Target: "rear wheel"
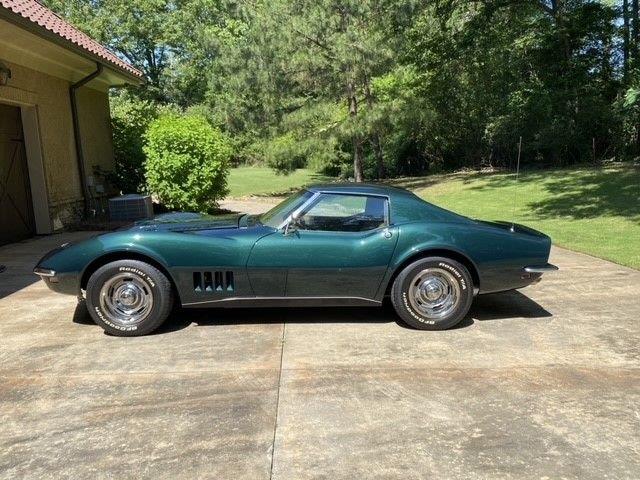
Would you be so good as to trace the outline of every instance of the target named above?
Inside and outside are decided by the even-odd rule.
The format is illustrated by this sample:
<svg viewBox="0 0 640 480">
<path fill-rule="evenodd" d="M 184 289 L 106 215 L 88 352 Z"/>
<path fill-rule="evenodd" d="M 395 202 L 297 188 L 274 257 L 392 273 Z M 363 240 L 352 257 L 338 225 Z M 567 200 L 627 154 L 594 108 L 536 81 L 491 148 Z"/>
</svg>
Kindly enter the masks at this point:
<svg viewBox="0 0 640 480">
<path fill-rule="evenodd" d="M 403 269 L 394 281 L 391 292 L 391 299 L 394 307 L 399 316 L 409 325 L 417 329 L 430 330 L 440 330 L 452 327 L 461 321 L 467 313 L 473 300 L 473 282 L 470 274 L 466 268 L 458 262 L 444 257 L 428 257 L 414 262 Z"/>
<path fill-rule="evenodd" d="M 173 305 L 173 297 L 171 285 L 167 277 L 152 265 L 136 260 L 120 260 L 102 266 L 92 274 L 88 281 L 86 293 L 86 299 L 88 310 L 94 321 L 110 334 L 118 336 L 138 336 L 147 334 L 155 330 L 166 320 Z"/>
</svg>

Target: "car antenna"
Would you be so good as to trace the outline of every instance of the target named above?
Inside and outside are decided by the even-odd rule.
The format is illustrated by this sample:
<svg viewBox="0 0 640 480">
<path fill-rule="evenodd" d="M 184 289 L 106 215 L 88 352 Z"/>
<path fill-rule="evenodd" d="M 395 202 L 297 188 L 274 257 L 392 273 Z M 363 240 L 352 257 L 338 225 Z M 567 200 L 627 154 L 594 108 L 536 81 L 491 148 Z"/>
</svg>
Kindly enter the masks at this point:
<svg viewBox="0 0 640 480">
<path fill-rule="evenodd" d="M 512 224 L 510 230 L 511 232 L 515 232 L 515 217 L 517 198 L 517 191 L 519 175 L 520 163 L 521 158 L 522 140 L 522 136 L 520 136 L 519 139 L 518 149 L 517 164 L 515 182 L 515 186 L 513 202 L 512 217 Z"/>
</svg>

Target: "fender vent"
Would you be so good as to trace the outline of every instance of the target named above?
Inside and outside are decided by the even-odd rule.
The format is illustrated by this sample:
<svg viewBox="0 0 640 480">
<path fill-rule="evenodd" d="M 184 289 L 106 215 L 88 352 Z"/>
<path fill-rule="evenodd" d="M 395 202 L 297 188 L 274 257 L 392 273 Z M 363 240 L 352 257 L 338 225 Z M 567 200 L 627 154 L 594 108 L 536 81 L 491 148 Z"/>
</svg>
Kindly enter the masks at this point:
<svg viewBox="0 0 640 480">
<path fill-rule="evenodd" d="M 193 272 L 193 285 L 194 291 L 201 293 L 215 293 L 234 292 L 234 276 L 232 271 L 206 271 L 204 272 Z"/>
</svg>

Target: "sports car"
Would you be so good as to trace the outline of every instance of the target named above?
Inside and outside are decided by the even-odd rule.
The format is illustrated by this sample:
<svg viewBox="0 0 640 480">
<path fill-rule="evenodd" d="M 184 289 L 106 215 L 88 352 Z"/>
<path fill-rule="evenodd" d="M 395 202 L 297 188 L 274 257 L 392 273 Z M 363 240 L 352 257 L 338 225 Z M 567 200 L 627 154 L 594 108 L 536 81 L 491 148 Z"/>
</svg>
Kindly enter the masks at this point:
<svg viewBox="0 0 640 480">
<path fill-rule="evenodd" d="M 453 327 L 465 317 L 476 295 L 521 288 L 539 281 L 543 273 L 558 269 L 548 262 L 551 238 L 525 226 L 504 222 L 489 222 L 467 218 L 426 202 L 407 190 L 375 184 L 337 184 L 315 185 L 299 191 L 263 215 L 236 214 L 213 216 L 195 213 L 169 213 L 76 243 L 62 245 L 42 257 L 34 271 L 56 292 L 83 297 L 94 321 L 110 334 L 121 336 L 140 336 L 154 331 L 167 319 L 175 302 L 186 308 L 198 307 L 377 306 L 388 296 L 401 320 L 416 329 L 437 330 Z"/>
</svg>

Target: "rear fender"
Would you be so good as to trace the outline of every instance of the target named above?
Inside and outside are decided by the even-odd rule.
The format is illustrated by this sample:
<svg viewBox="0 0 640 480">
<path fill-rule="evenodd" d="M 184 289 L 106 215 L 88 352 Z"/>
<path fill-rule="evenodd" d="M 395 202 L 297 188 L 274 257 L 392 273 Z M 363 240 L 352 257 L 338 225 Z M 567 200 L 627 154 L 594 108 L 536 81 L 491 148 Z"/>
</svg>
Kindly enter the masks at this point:
<svg viewBox="0 0 640 480">
<path fill-rule="evenodd" d="M 398 253 L 394 258 L 381 285 L 376 298 L 381 298 L 387 294 L 393 282 L 399 273 L 409 264 L 421 258 L 437 256 L 450 258 L 464 265 L 469 271 L 472 277 L 474 285 L 474 293 L 477 294 L 480 288 L 481 281 L 480 270 L 473 260 L 459 249 L 445 244 L 437 244 L 424 242 Z"/>
</svg>

